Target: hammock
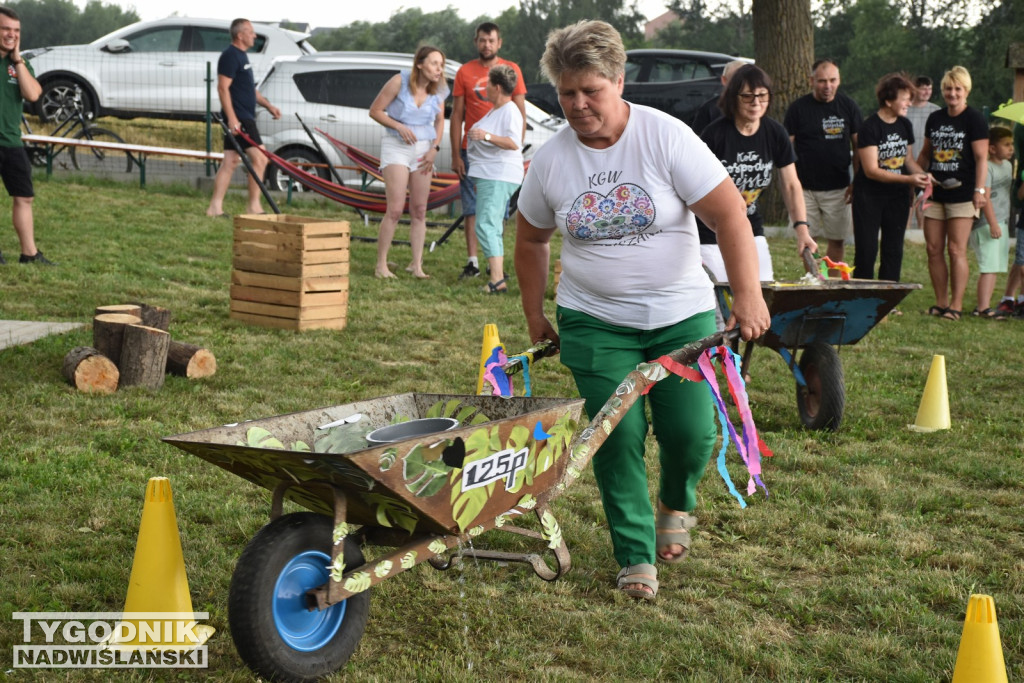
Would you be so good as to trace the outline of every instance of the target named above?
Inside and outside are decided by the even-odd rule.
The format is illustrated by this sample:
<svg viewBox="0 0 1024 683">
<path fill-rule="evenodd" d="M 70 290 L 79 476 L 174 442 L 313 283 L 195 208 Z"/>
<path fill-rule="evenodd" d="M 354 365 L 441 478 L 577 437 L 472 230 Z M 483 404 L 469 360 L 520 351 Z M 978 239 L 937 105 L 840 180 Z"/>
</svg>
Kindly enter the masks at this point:
<svg viewBox="0 0 1024 683">
<path fill-rule="evenodd" d="M 353 189 L 322 178 L 301 168 L 272 152 L 257 145 L 243 133 L 240 134 L 246 139 L 280 169 L 296 181 L 308 189 L 335 201 L 360 210 L 381 213 L 387 212 L 386 198 L 385 194 Z M 427 209 L 434 209 L 445 206 L 459 197 L 459 184 L 456 176 L 454 181 L 449 180 L 446 184 L 436 186 L 433 182 L 428 196 Z M 407 199 L 402 211 L 407 213 L 409 209 Z"/>
<path fill-rule="evenodd" d="M 380 160 L 356 147 L 333 137 L 317 127 L 316 131 L 322 135 L 351 160 L 365 173 L 382 182 L 383 178 L 379 170 Z M 431 180 L 431 191 L 439 190 L 459 181 L 457 174 L 451 173 L 435 173 Z"/>
</svg>

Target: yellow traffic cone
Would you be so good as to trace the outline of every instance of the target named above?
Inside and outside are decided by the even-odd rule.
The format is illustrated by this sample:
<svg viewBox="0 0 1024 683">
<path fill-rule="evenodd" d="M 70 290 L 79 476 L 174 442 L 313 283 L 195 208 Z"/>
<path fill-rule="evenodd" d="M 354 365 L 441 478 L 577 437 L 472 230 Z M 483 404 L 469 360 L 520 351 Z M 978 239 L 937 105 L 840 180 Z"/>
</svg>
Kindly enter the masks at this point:
<svg viewBox="0 0 1024 683">
<path fill-rule="evenodd" d="M 484 328 L 481 356 L 479 367 L 477 387 L 476 388 L 476 394 L 479 395 L 483 393 L 484 376 L 486 363 L 488 359 L 492 354 L 495 347 L 501 347 L 504 349 L 499 337 L 496 324 L 486 324 Z"/>
<path fill-rule="evenodd" d="M 916 420 L 913 425 L 908 425 L 909 429 L 919 432 L 930 432 L 947 429 L 951 427 L 946 378 L 944 356 L 940 355 L 934 355 Z"/>
<path fill-rule="evenodd" d="M 951 683 L 1006 683 L 1008 679 L 1000 640 L 994 601 L 990 595 L 972 594 L 969 600 L 962 634 Z"/>
<path fill-rule="evenodd" d="M 153 477 L 148 482 L 140 527 L 124 609 L 125 615 L 114 630 L 109 643 L 115 646 L 162 649 L 189 649 L 205 643 L 215 630 L 209 626 L 195 624 L 191 600 L 169 480 L 165 477 Z"/>
</svg>

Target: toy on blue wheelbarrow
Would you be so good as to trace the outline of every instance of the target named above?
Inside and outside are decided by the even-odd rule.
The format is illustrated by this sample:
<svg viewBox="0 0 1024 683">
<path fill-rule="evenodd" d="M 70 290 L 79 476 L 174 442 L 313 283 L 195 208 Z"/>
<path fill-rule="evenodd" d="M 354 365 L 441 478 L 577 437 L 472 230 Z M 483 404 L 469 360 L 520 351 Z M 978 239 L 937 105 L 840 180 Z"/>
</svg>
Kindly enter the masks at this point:
<svg viewBox="0 0 1024 683">
<path fill-rule="evenodd" d="M 802 424 L 809 429 L 835 431 L 840 428 L 845 410 L 845 383 L 843 370 L 837 347 L 857 343 L 912 291 L 921 288 L 920 284 L 870 280 L 828 280 L 808 249 L 802 255 L 808 276 L 797 282 L 762 282 L 762 292 L 771 315 L 771 325 L 763 336 L 746 344 L 742 354 L 742 371 L 748 374 L 754 346 L 762 346 L 776 351 L 786 363 L 796 382 L 796 402 Z M 728 284 L 717 283 L 716 287 L 720 306 L 728 319 Z"/>
<path fill-rule="evenodd" d="M 163 440 L 272 492 L 271 521 L 254 536 L 240 557 L 231 582 L 228 619 L 235 646 L 245 663 L 264 678 L 287 681 L 312 681 L 340 669 L 356 648 L 368 619 L 370 587 L 426 561 L 439 570 L 452 566 L 455 551 L 479 559 L 526 563 L 544 580 L 553 581 L 570 569 L 570 555 L 549 503 L 580 475 L 620 418 L 652 384 L 669 375 L 672 365 L 687 366 L 737 336 L 732 330 L 696 342 L 632 371 L 586 429 L 578 429 L 583 399 L 407 393 L 251 421 L 168 437 Z M 473 548 L 473 538 L 494 529 L 526 536 L 543 545 L 540 553 L 509 553 Z M 367 561 L 361 549 L 364 544 L 395 549 Z M 515 524 L 528 515 L 536 515 L 540 531 Z M 309 511 L 282 515 L 285 499 Z M 558 349 L 530 349 L 526 355 L 535 358 Z M 521 364 L 512 363 L 507 372 L 523 371 Z"/>
</svg>

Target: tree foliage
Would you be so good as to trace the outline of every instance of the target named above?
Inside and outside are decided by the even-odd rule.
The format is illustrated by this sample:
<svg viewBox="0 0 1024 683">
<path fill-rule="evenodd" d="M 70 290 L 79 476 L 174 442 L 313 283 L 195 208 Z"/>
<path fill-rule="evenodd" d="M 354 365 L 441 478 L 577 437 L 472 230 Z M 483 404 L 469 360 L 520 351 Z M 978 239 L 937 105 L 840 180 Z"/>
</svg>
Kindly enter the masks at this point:
<svg viewBox="0 0 1024 683">
<path fill-rule="evenodd" d="M 651 47 L 670 49 L 683 49 L 719 52 L 740 56 L 752 56 L 754 52 L 753 28 L 751 20 L 751 0 L 741 0 L 737 3 L 718 3 L 712 8 L 703 0 L 673 0 L 667 7 L 680 17 L 680 21 L 673 22 L 657 33 L 651 41 Z"/>
<path fill-rule="evenodd" d="M 26 48 L 88 43 L 126 25 L 139 21 L 139 17 L 134 10 L 125 10 L 116 5 L 103 3 L 98 0 L 92 0 L 81 10 L 70 0 L 16 0 L 8 5 L 19 14 L 22 26 L 21 47 Z"/>
<path fill-rule="evenodd" d="M 548 33 L 552 30 L 583 19 L 604 19 L 619 30 L 628 47 L 639 47 L 644 43 L 641 28 L 643 17 L 634 3 L 625 6 L 622 0 L 523 0 L 519 9 L 509 8 L 498 16 L 480 16 L 471 21 L 462 20 L 451 7 L 441 12 L 426 14 L 418 9 L 407 9 L 396 13 L 385 23 L 357 22 L 316 37 L 313 44 L 320 50 L 342 50 L 413 52 L 417 46 L 427 43 L 440 47 L 450 59 L 465 62 L 477 57 L 473 44 L 475 26 L 484 21 L 494 21 L 501 28 L 503 44 L 500 55 L 519 64 L 528 83 L 540 79 L 539 61 Z"/>
</svg>

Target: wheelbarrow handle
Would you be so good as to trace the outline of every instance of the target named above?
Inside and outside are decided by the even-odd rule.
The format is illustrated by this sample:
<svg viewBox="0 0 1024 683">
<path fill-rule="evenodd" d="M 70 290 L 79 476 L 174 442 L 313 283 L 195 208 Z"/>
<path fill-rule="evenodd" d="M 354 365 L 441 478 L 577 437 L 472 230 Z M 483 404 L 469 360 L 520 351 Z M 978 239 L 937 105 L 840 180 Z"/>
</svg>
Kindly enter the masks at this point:
<svg viewBox="0 0 1024 683">
<path fill-rule="evenodd" d="M 801 253 L 804 266 L 807 272 L 813 275 L 818 279 L 823 281 L 825 280 L 820 271 L 819 265 L 812 252 L 810 247 L 805 247 Z"/>
<path fill-rule="evenodd" d="M 529 363 L 558 354 L 559 348 L 550 340 L 543 340 L 516 356 L 511 356 L 503 369 L 506 375 L 510 376 L 518 373 L 523 370 L 523 360 L 520 356 L 525 356 L 529 359 Z"/>
<path fill-rule="evenodd" d="M 656 361 L 641 364 L 627 375 L 601 409 L 591 419 L 587 427 L 575 435 L 567 448 L 571 463 L 559 484 L 544 494 L 542 502 L 549 500 L 565 489 L 572 480 L 579 475 L 619 422 L 648 387 L 669 375 L 669 371 Z M 712 348 L 725 345 L 738 338 L 740 333 L 737 327 L 729 330 L 719 332 L 686 345 L 665 355 L 674 362 L 683 365 L 690 365 L 696 362 L 703 353 Z"/>
</svg>

